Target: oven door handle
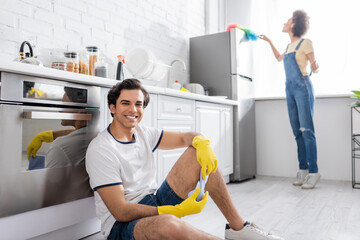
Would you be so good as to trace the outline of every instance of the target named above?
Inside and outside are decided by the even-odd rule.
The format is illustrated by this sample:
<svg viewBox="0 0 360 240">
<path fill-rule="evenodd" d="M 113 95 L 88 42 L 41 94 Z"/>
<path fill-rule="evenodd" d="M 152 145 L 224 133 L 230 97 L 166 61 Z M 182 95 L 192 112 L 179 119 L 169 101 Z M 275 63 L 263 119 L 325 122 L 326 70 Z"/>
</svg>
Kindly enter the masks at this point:
<svg viewBox="0 0 360 240">
<path fill-rule="evenodd" d="M 26 119 L 37 119 L 64 120 L 92 120 L 92 116 L 91 114 L 77 113 L 73 113 L 53 112 L 33 111 L 28 111 L 30 112 L 24 112 L 23 114 L 23 118 Z"/>
</svg>

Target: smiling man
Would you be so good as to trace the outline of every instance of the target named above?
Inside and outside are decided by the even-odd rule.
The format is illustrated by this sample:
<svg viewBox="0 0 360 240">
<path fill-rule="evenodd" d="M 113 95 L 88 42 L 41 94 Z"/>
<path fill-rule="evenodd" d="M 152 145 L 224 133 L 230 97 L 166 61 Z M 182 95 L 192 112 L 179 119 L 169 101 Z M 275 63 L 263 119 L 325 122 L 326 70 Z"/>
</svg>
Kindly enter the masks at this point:
<svg viewBox="0 0 360 240">
<path fill-rule="evenodd" d="M 105 238 L 110 239 L 219 239 L 193 227 L 180 219 L 187 215 L 200 213 L 205 206 L 209 194 L 230 224 L 226 225 L 225 235 L 226 239 L 282 239 L 264 232 L 251 223 L 245 222 L 236 210 L 221 174 L 217 169 L 217 159 L 210 145 L 209 140 L 197 133 L 191 132 L 183 133 L 169 132 L 154 128 L 139 125 L 144 113 L 145 108 L 150 100 L 149 95 L 137 79 L 126 79 L 113 87 L 108 94 L 108 103 L 113 119 L 112 123 L 91 142 L 88 148 L 86 158 L 86 168 L 90 178 L 90 184 L 94 192 L 95 198 L 96 212 L 102 223 L 102 232 Z M 153 152 L 157 149 L 170 149 L 188 147 L 174 165 L 166 179 L 158 189 L 156 182 L 156 163 Z M 201 196 L 200 201 L 196 200 L 200 192 L 199 188 L 188 198 L 188 194 L 196 187 L 201 169 L 203 179 L 209 176 L 206 184 L 205 193 Z"/>
</svg>

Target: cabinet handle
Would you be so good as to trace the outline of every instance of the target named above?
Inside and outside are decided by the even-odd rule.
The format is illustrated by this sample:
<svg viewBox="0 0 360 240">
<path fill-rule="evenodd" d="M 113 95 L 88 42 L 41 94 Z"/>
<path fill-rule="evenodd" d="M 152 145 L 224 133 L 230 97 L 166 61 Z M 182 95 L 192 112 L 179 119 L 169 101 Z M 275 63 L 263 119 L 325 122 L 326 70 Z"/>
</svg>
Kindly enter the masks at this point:
<svg viewBox="0 0 360 240">
<path fill-rule="evenodd" d="M 179 108 L 176 108 L 176 112 L 181 112 L 182 111 L 181 107 L 177 107 Z"/>
</svg>

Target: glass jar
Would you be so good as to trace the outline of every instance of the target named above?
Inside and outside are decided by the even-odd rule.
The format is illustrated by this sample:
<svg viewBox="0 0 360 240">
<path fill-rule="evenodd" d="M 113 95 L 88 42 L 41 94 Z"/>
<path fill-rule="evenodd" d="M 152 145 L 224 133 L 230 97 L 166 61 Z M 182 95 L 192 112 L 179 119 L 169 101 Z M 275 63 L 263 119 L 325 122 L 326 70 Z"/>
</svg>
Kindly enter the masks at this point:
<svg viewBox="0 0 360 240">
<path fill-rule="evenodd" d="M 79 73 L 87 75 L 89 75 L 89 56 L 87 52 L 81 52 L 79 55 Z"/>
<path fill-rule="evenodd" d="M 95 76 L 106 78 L 108 77 L 108 64 L 106 63 L 104 58 L 100 56 L 99 61 L 98 60 L 95 64 Z"/>
<path fill-rule="evenodd" d="M 79 59 L 78 55 L 80 55 L 76 52 L 65 52 L 64 55 L 65 56 L 66 68 L 67 71 L 74 72 L 78 73 L 79 71 Z"/>
<path fill-rule="evenodd" d="M 66 62 L 52 62 L 51 68 L 61 70 L 66 70 Z"/>
<path fill-rule="evenodd" d="M 98 60 L 99 56 L 99 48 L 96 46 L 87 46 L 86 49 L 89 56 L 89 75 L 91 75 L 95 76 L 95 64 Z"/>
</svg>

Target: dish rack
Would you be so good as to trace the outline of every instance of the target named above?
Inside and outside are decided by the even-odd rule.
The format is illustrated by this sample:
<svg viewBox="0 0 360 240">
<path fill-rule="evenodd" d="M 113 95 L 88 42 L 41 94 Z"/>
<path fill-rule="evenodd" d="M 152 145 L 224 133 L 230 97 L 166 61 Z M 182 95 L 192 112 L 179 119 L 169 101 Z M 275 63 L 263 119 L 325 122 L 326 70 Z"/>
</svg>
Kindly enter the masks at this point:
<svg viewBox="0 0 360 240">
<path fill-rule="evenodd" d="M 165 64 L 161 61 L 157 59 L 153 53 L 149 50 L 144 48 L 137 48 L 130 52 L 125 66 L 125 67 L 130 74 L 134 77 L 140 80 L 143 84 L 155 86 L 167 75 L 171 66 Z"/>
</svg>

